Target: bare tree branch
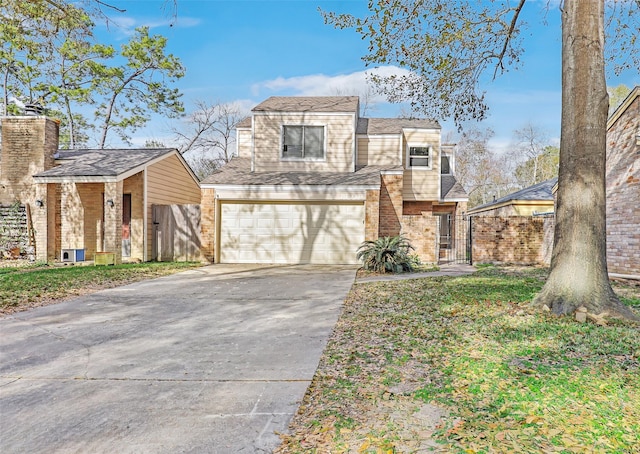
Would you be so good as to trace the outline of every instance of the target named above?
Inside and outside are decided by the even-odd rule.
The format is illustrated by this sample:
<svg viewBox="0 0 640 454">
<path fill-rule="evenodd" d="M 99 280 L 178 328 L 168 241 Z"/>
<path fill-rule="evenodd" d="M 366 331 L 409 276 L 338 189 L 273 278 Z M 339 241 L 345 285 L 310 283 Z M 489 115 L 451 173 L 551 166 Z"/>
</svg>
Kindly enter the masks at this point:
<svg viewBox="0 0 640 454">
<path fill-rule="evenodd" d="M 504 57 L 508 48 L 509 43 L 512 37 L 521 11 L 526 1 L 527 0 L 520 0 L 519 4 L 516 8 L 509 27 L 507 34 L 505 38 L 504 45 L 500 53 L 497 57 L 498 61 L 496 65 L 493 77 L 494 81 L 497 76 L 498 68 L 500 68 L 502 73 L 504 71 L 504 67 L 503 63 Z"/>
</svg>

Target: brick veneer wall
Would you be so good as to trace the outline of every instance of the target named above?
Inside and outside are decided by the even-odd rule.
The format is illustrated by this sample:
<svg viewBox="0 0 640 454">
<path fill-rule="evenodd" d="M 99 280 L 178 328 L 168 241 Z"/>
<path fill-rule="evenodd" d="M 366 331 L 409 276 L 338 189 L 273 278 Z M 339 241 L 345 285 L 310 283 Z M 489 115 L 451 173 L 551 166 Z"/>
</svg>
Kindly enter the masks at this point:
<svg viewBox="0 0 640 454">
<path fill-rule="evenodd" d="M 133 261 L 144 261 L 144 214 L 145 210 L 144 201 L 144 172 L 140 172 L 124 180 L 123 185 L 123 193 L 127 193 L 131 194 L 131 223 L 130 227 L 131 231 L 131 254 L 128 260 Z"/>
<path fill-rule="evenodd" d="M 379 210 L 379 236 L 394 236 L 402 234 L 408 239 L 415 248 L 415 252 L 424 263 L 433 263 L 437 261 L 436 254 L 436 234 L 437 220 L 433 213 L 433 205 L 431 201 L 419 202 L 403 202 L 403 174 L 383 174 L 380 193 Z"/>
<path fill-rule="evenodd" d="M 32 205 L 35 200 L 35 192 L 32 175 L 54 167 L 54 156 L 58 146 L 58 123 L 48 118 L 44 117 L 14 116 L 0 119 L 2 127 L 2 145 L 0 149 L 0 185 L 2 189 L 0 193 L 0 203 L 9 204 L 18 201 Z"/>
<path fill-rule="evenodd" d="M 202 240 L 201 247 L 202 255 L 208 262 L 213 263 L 215 259 L 215 189 L 202 189 L 201 192 L 202 197 L 201 202 L 201 236 Z"/>
<path fill-rule="evenodd" d="M 472 255 L 474 263 L 515 264 L 520 265 L 549 265 L 553 240 L 553 226 L 555 221 L 553 217 L 508 216 L 503 217 L 495 216 L 474 216 L 472 222 Z"/>
<path fill-rule="evenodd" d="M 381 184 L 379 206 L 379 236 L 396 236 L 400 234 L 401 228 L 401 221 L 403 206 L 403 197 L 402 193 L 403 187 L 403 174 L 383 174 L 381 177 Z"/>
<path fill-rule="evenodd" d="M 640 146 L 637 141 L 637 134 L 640 134 L 640 97 L 636 97 L 627 109 L 609 129 L 607 133 L 607 174 L 606 178 L 607 186 L 607 259 L 608 271 L 612 273 L 630 275 L 640 275 Z"/>
<path fill-rule="evenodd" d="M 365 209 L 365 241 L 372 241 L 378 239 L 380 216 L 379 218 L 380 202 L 380 190 L 367 190 L 366 194 Z"/>
<path fill-rule="evenodd" d="M 429 201 L 405 201 L 403 204 L 403 215 L 420 215 L 424 212 L 430 212 L 434 210 L 433 202 Z"/>
<path fill-rule="evenodd" d="M 31 208 L 32 222 L 36 244 L 36 259 L 40 261 L 53 260 L 55 228 L 49 222 L 54 220 L 55 196 L 48 191 L 54 187 L 46 184 L 35 184 L 32 175 L 50 169 L 55 165 L 54 155 L 58 147 L 58 122 L 42 116 L 13 116 L 0 119 L 2 126 L 2 144 L 0 151 L 0 203 L 13 203 L 17 201 Z M 36 206 L 36 199 L 44 202 L 43 206 Z"/>
<path fill-rule="evenodd" d="M 415 249 L 414 253 L 418 255 L 422 263 L 436 263 L 438 259 L 436 255 L 436 247 L 437 217 L 429 212 L 424 212 L 420 215 L 408 215 L 402 216 L 402 232 L 409 240 L 412 245 Z"/>
</svg>

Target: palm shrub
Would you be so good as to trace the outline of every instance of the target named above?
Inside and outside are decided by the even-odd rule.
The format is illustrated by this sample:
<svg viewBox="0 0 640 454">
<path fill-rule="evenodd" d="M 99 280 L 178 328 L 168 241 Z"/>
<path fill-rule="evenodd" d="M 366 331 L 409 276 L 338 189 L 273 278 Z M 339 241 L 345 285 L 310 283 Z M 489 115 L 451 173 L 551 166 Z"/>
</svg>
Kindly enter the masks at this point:
<svg viewBox="0 0 640 454">
<path fill-rule="evenodd" d="M 364 270 L 373 271 L 383 273 L 387 272 L 398 273 L 408 271 L 412 271 L 415 261 L 411 256 L 409 252 L 415 249 L 403 235 L 388 237 L 381 237 L 372 242 L 371 240 L 363 242 L 357 251 L 357 259 L 362 261 Z"/>
</svg>

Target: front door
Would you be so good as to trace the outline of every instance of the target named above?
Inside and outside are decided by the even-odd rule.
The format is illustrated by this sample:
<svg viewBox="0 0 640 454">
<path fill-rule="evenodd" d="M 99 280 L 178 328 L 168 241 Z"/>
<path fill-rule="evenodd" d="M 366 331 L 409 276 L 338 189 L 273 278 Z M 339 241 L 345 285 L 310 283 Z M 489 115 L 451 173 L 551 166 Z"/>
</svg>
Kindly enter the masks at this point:
<svg viewBox="0 0 640 454">
<path fill-rule="evenodd" d="M 123 211 L 122 220 L 122 257 L 131 257 L 131 194 L 123 194 L 123 200 L 122 207 Z"/>
</svg>

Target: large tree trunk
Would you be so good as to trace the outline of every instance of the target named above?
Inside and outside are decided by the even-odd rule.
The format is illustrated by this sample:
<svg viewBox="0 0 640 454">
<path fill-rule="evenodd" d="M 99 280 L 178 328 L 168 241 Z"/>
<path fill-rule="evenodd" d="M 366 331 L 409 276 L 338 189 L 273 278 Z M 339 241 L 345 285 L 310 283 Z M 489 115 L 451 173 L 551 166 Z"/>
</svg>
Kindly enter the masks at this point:
<svg viewBox="0 0 640 454">
<path fill-rule="evenodd" d="M 562 114 L 560 156 L 554 245 L 549 278 L 533 304 L 548 306 L 555 314 L 570 314 L 583 305 L 593 314 L 608 313 L 613 316 L 640 319 L 618 300 L 609 283 L 606 259 L 606 184 L 605 180 L 606 130 L 608 107 L 604 62 L 604 0 L 571 0 L 564 3 L 562 14 Z"/>
</svg>

